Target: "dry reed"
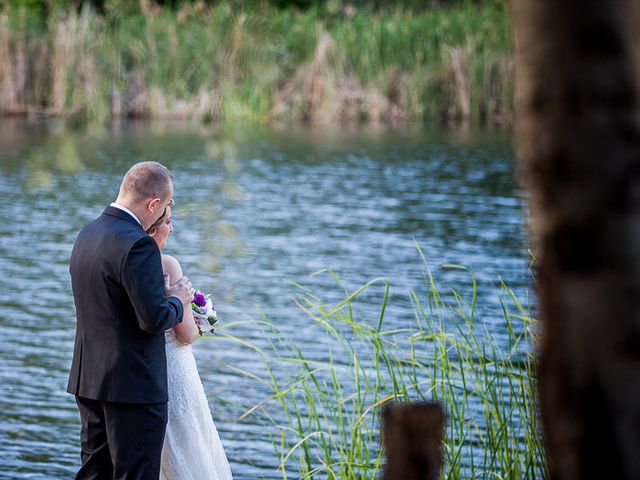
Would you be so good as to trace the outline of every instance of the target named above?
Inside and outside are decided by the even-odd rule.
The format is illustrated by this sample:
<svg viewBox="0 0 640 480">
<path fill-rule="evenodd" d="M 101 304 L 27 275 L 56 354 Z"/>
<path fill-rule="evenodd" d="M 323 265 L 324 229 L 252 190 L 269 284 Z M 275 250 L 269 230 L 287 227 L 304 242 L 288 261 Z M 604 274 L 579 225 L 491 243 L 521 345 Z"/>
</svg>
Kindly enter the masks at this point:
<svg viewBox="0 0 640 480">
<path fill-rule="evenodd" d="M 51 84 L 51 113 L 59 115 L 65 112 L 67 104 L 68 76 L 72 69 L 74 63 L 75 51 L 75 39 L 78 21 L 77 15 L 74 11 L 70 11 L 66 16 L 58 20 L 54 25 L 54 31 L 53 46 L 50 64 L 52 73 Z"/>
<path fill-rule="evenodd" d="M 348 67 L 348 63 L 337 47 L 336 43 L 329 33 L 322 31 L 319 36 L 312 60 L 299 68 L 291 80 L 284 85 L 275 95 L 274 106 L 271 113 L 276 119 L 284 116 L 313 123 L 345 122 L 367 120 L 371 122 L 382 122 L 389 116 L 390 102 L 376 87 L 364 88 L 355 75 Z M 393 114 L 402 117 L 403 113 L 397 113 Z"/>
<path fill-rule="evenodd" d="M 0 14 L 0 113 L 39 111 L 54 115 L 71 115 L 81 122 L 121 117 L 196 118 L 209 121 L 226 119 L 285 120 L 319 123 L 350 122 L 392 122 L 435 118 L 496 121 L 508 118 L 512 109 L 513 83 L 505 14 L 495 5 L 465 7 L 463 11 L 443 9 L 421 13 L 382 11 L 376 14 L 353 6 L 343 19 L 328 19 L 319 10 L 298 13 L 261 6 L 249 8 L 223 2 L 211 7 L 199 2 L 175 12 L 141 0 L 134 15 L 122 15 L 107 1 L 104 17 L 85 6 L 79 14 L 73 9 L 58 11 L 47 19 L 44 26 L 34 27 L 24 7 L 11 8 Z"/>
<path fill-rule="evenodd" d="M 447 53 L 447 72 L 449 77 L 453 80 L 450 84 L 451 86 L 452 106 L 456 105 L 458 110 L 449 114 L 463 119 L 469 119 L 471 115 L 471 97 L 469 85 L 469 58 L 468 50 L 463 48 L 452 48 Z"/>
<path fill-rule="evenodd" d="M 11 113 L 17 108 L 17 95 L 15 82 L 14 65 L 12 59 L 10 43 L 9 20 L 7 14 L 0 14 L 0 104 L 4 112 Z"/>
</svg>

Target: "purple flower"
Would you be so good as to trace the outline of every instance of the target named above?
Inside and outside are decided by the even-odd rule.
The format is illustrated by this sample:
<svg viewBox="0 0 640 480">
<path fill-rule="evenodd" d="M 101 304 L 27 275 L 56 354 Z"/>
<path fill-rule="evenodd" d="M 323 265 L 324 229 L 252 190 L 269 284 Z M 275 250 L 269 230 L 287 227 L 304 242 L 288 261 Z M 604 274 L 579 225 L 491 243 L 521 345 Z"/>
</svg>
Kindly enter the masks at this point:
<svg viewBox="0 0 640 480">
<path fill-rule="evenodd" d="M 193 298 L 192 302 L 196 304 L 196 305 L 200 307 L 204 307 L 206 304 L 206 299 L 205 295 L 201 292 L 196 292 Z"/>
</svg>

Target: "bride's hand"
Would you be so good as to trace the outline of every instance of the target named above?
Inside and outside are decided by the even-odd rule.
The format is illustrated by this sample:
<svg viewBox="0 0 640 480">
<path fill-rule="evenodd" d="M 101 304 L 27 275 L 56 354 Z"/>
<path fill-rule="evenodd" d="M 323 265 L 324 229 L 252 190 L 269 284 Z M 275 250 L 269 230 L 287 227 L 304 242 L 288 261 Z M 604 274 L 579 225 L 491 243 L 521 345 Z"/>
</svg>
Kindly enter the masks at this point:
<svg viewBox="0 0 640 480">
<path fill-rule="evenodd" d="M 202 327 L 209 327 L 210 325 L 206 316 L 193 311 L 192 313 L 193 315 L 194 320 L 197 326 Z"/>
<path fill-rule="evenodd" d="M 165 273 L 164 277 L 165 283 L 165 291 L 167 296 L 174 296 L 180 299 L 184 306 L 186 306 L 190 304 L 193 297 L 192 292 L 192 285 L 189 279 L 185 275 L 175 284 L 171 286 L 169 283 L 170 282 L 169 275 Z"/>
</svg>

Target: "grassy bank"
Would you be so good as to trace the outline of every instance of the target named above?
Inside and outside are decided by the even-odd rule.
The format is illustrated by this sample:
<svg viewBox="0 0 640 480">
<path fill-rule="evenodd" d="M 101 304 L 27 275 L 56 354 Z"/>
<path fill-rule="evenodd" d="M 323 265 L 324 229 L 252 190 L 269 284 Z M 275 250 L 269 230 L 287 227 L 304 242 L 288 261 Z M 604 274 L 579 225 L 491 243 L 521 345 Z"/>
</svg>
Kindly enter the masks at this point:
<svg viewBox="0 0 640 480">
<path fill-rule="evenodd" d="M 402 322 L 402 328 L 389 328 L 385 317 L 390 304 L 390 286 L 383 281 L 375 280 L 352 292 L 344 290 L 344 299 L 329 305 L 304 287 L 298 286 L 297 303 L 317 332 L 318 349 L 304 353 L 291 335 L 287 335 L 265 316 L 262 323 L 268 327 L 274 350 L 263 351 L 253 347 L 264 360 L 265 374 L 248 373 L 252 378 L 268 386 L 273 395 L 248 409 L 245 415 L 275 428 L 273 443 L 282 478 L 379 478 L 384 459 L 380 443 L 379 413 L 387 401 L 442 401 L 448 417 L 444 442 L 442 478 L 454 479 L 471 478 L 540 479 L 548 477 L 537 417 L 535 382 L 536 325 L 528 310 L 504 284 L 497 302 L 480 315 L 475 279 L 470 272 L 469 299 L 452 290 L 440 290 L 425 264 L 424 291 L 409 293 L 416 315 Z M 379 295 L 379 311 L 375 318 L 363 318 L 356 313 L 364 303 Z M 333 274 L 340 288 L 344 288 L 338 277 Z M 248 346 L 244 339 L 236 339 L 241 344 Z"/>
<path fill-rule="evenodd" d="M 194 118 L 205 121 L 249 119 L 260 121 L 306 121 L 320 123 L 340 121 L 392 122 L 410 120 L 470 119 L 507 122 L 512 112 L 513 66 L 506 2 L 498 1 L 419 11 L 388 8 L 376 12 L 348 5 L 335 12 L 314 8 L 304 11 L 263 6 L 238 8 L 224 2 L 213 7 L 192 3 L 177 11 L 140 2 L 141 7 L 125 13 L 106 2 L 105 12 L 99 15 L 91 9 L 54 11 L 44 20 L 37 12 L 8 4 L 0 14 L 0 112 L 7 114 L 40 114 L 68 116 L 79 121 L 101 121 L 110 117 Z"/>
</svg>

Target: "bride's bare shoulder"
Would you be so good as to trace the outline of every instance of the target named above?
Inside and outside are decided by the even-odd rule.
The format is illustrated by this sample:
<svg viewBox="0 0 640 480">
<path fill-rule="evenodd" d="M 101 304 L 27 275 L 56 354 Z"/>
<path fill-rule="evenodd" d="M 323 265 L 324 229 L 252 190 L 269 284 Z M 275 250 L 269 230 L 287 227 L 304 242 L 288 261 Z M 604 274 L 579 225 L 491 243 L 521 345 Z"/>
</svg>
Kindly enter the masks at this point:
<svg viewBox="0 0 640 480">
<path fill-rule="evenodd" d="M 178 260 L 174 257 L 166 254 L 162 254 L 161 257 L 163 272 L 169 274 L 170 280 L 170 285 L 175 283 L 182 278 L 183 272 L 180 264 Z"/>
</svg>

